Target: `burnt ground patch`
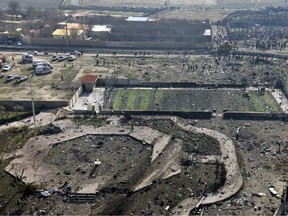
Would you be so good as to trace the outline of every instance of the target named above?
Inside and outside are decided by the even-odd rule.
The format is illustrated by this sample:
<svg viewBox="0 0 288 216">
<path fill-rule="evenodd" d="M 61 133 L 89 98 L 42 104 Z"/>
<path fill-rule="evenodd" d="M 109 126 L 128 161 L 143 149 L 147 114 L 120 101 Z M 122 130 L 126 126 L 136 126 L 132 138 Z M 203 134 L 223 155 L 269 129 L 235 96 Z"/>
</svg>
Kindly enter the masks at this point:
<svg viewBox="0 0 288 216">
<path fill-rule="evenodd" d="M 135 193 L 130 194 L 116 193 L 104 194 L 105 199 L 92 210 L 92 214 L 107 215 L 126 215 L 131 214 L 142 215 L 144 214 L 149 215 L 153 214 L 160 215 L 168 215 L 172 212 L 164 211 L 166 207 L 172 208 L 177 205 L 181 201 L 189 197 L 193 197 L 197 198 L 205 194 L 215 190 L 221 186 L 226 180 L 218 176 L 225 176 L 225 170 L 222 165 L 218 166 L 214 164 L 208 164 L 197 163 L 192 166 L 187 166 L 183 167 L 181 174 L 164 180 L 159 180 L 149 187 L 143 189 Z"/>
<path fill-rule="evenodd" d="M 44 159 L 44 162 L 57 166 L 59 171 L 58 176 L 65 175 L 73 176 L 73 179 L 80 181 L 91 177 L 90 174 L 97 159 L 101 161 L 101 164 L 97 170 L 95 179 L 95 183 L 106 182 L 102 184 L 107 188 L 116 187 L 130 188 L 138 180 L 137 176 L 144 172 L 150 162 L 151 148 L 143 148 L 142 144 L 128 136 L 104 136 L 88 135 L 61 143 L 54 144 Z"/>
</svg>

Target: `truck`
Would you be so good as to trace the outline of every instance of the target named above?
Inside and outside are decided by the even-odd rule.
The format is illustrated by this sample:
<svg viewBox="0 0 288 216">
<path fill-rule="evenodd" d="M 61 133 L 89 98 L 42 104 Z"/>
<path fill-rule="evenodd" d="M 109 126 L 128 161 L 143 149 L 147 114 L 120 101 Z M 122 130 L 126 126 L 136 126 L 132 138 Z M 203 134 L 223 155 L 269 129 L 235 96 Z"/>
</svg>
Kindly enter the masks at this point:
<svg viewBox="0 0 288 216">
<path fill-rule="evenodd" d="M 6 58 L 4 54 L 0 53 L 0 66 L 1 68 L 4 64 L 6 60 Z"/>
</svg>

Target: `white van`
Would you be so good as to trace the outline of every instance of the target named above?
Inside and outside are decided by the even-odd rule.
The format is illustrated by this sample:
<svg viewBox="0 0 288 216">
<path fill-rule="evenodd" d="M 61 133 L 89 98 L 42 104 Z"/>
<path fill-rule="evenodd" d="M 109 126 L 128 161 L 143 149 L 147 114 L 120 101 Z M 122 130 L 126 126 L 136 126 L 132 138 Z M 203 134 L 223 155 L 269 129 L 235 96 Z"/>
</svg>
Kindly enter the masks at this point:
<svg viewBox="0 0 288 216">
<path fill-rule="evenodd" d="M 46 66 L 37 66 L 35 69 L 35 74 L 37 75 L 48 74 L 52 72 L 52 69 L 50 67 Z"/>
<path fill-rule="evenodd" d="M 53 69 L 53 64 L 52 66 L 49 62 L 43 61 L 44 62 L 37 63 L 35 67 L 44 66 L 46 66 L 50 68 L 51 69 Z"/>
<path fill-rule="evenodd" d="M 47 61 L 43 59 L 36 59 L 34 58 L 32 62 L 32 66 L 35 68 L 36 67 L 38 63 L 42 63 Z"/>
<path fill-rule="evenodd" d="M 22 61 L 29 62 L 33 62 L 34 56 L 30 54 L 26 53 L 22 54 Z"/>
</svg>

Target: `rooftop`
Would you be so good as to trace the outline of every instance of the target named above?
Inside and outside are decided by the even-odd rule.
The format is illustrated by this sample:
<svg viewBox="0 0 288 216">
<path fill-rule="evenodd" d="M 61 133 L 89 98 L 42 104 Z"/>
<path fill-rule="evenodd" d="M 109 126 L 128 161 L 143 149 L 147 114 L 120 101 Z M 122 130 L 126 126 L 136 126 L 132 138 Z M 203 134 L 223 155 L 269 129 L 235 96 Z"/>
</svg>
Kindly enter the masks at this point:
<svg viewBox="0 0 288 216">
<path fill-rule="evenodd" d="M 96 82 L 97 78 L 97 76 L 95 75 L 86 75 L 81 78 L 81 83 L 86 82 L 84 83 L 91 82 Z"/>
<path fill-rule="evenodd" d="M 66 32 L 66 29 L 57 29 L 51 34 L 54 36 L 65 36 L 66 34 L 69 35 L 76 34 L 77 36 L 81 35 L 84 31 L 85 30 L 75 30 L 77 29 L 69 30 L 69 28 Z"/>
<path fill-rule="evenodd" d="M 94 32 L 107 32 L 111 33 L 111 27 L 110 27 L 106 25 L 94 25 L 92 29 L 90 29 Z"/>
<path fill-rule="evenodd" d="M 135 17 L 131 16 L 127 18 L 126 21 L 133 21 L 140 22 L 144 22 L 148 21 L 149 17 Z"/>
</svg>

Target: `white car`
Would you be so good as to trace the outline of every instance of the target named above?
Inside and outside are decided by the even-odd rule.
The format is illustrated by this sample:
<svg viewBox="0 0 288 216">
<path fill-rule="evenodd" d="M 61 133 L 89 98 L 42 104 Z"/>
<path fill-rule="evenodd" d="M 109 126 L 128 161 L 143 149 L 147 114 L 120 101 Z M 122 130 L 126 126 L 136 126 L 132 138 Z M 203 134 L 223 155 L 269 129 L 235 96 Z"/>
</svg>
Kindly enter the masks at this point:
<svg viewBox="0 0 288 216">
<path fill-rule="evenodd" d="M 3 78 L 4 77 L 4 73 L 0 73 L 0 78 Z"/>
<path fill-rule="evenodd" d="M 51 61 L 57 61 L 59 57 L 58 55 L 53 55 L 51 59 Z"/>
<path fill-rule="evenodd" d="M 34 55 L 38 55 L 40 53 L 38 51 L 34 50 L 30 51 L 28 51 L 28 54 Z"/>
<path fill-rule="evenodd" d="M 58 57 L 58 61 L 63 61 L 67 59 L 67 56 L 62 56 L 62 55 Z"/>
<path fill-rule="evenodd" d="M 17 83 L 23 82 L 24 81 L 28 79 L 28 76 L 21 75 L 23 76 L 15 76 L 15 79 Z"/>
<path fill-rule="evenodd" d="M 21 41 L 17 41 L 17 46 L 22 46 L 22 42 Z"/>
<path fill-rule="evenodd" d="M 68 58 L 69 61 L 73 61 L 77 58 L 76 55 L 70 55 Z"/>
<path fill-rule="evenodd" d="M 5 72 L 11 69 L 11 65 L 4 65 L 2 69 L 3 72 Z"/>
<path fill-rule="evenodd" d="M 79 55 L 77 56 L 82 55 L 82 52 L 76 51 L 75 49 L 75 51 L 70 54 L 73 55 Z"/>
<path fill-rule="evenodd" d="M 15 75 L 13 74 L 11 74 L 6 77 L 6 82 L 9 82 L 15 79 Z"/>
</svg>

